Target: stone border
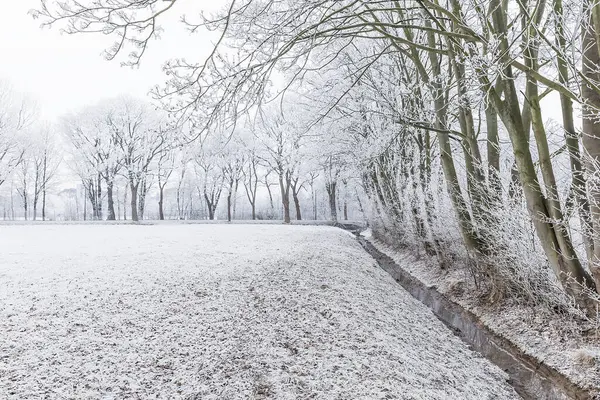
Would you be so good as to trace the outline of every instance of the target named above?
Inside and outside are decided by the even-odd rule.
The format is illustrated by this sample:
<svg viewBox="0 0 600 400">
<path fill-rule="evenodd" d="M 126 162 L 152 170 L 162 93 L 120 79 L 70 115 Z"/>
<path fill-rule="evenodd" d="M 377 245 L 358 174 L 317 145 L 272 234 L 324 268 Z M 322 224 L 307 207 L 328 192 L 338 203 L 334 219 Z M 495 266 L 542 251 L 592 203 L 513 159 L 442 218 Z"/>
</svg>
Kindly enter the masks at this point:
<svg viewBox="0 0 600 400">
<path fill-rule="evenodd" d="M 585 389 L 574 383 L 562 373 L 542 362 L 524 353 L 513 343 L 497 334 L 483 324 L 477 316 L 437 291 L 435 287 L 429 287 L 396 264 L 391 258 L 377 249 L 371 242 L 357 234 L 357 239 L 364 249 L 376 260 L 378 265 L 389 274 L 405 289 L 414 297 L 429 307 L 437 317 L 473 349 L 502 369 L 509 375 L 509 382 L 524 399 L 557 400 L 562 399 L 583 400 L 600 399 L 600 394 L 590 389 Z"/>
</svg>

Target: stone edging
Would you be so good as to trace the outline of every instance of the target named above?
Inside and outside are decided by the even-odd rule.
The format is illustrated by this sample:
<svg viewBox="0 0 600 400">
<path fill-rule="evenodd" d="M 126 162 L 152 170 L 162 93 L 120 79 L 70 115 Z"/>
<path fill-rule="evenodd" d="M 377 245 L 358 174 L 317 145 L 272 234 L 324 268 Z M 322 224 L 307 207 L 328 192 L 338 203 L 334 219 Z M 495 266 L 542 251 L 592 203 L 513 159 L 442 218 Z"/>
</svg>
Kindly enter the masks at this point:
<svg viewBox="0 0 600 400">
<path fill-rule="evenodd" d="M 362 246 L 377 262 L 379 266 L 387 272 L 414 297 L 429 307 L 437 317 L 449 327 L 474 350 L 478 352 L 493 363 L 504 370 L 510 377 L 509 382 L 524 399 L 556 400 L 563 399 L 583 400 L 600 399 L 600 393 L 580 387 L 559 371 L 545 364 L 522 352 L 515 344 L 495 333 L 483 324 L 477 316 L 437 291 L 435 287 L 429 287 L 396 264 L 390 257 L 380 251 L 371 243 L 363 237 L 357 235 L 357 239 Z"/>
</svg>

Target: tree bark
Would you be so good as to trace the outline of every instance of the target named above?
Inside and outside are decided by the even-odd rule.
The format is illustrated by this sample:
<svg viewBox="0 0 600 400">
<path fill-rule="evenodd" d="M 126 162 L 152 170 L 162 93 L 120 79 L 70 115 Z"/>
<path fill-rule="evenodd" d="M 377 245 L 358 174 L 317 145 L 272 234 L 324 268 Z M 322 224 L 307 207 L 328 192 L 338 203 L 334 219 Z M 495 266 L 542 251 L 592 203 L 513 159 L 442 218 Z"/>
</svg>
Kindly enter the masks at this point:
<svg viewBox="0 0 600 400">
<path fill-rule="evenodd" d="M 284 223 L 291 223 L 290 210 L 290 202 L 289 195 L 291 183 L 291 179 L 287 170 L 285 173 L 282 170 L 279 174 L 279 181 L 282 198 L 282 202 L 284 215 Z"/>
<path fill-rule="evenodd" d="M 165 220 L 163 207 L 164 193 L 164 185 L 161 185 L 159 182 L 159 199 L 158 203 L 159 209 L 159 220 Z"/>
<path fill-rule="evenodd" d="M 134 184 L 134 182 L 130 180 L 131 198 L 130 202 L 131 206 L 131 219 L 136 222 L 139 221 L 138 212 L 138 188 L 139 182 L 138 184 Z"/>
<path fill-rule="evenodd" d="M 337 183 L 335 182 L 329 182 L 327 183 L 326 184 L 326 190 L 328 194 L 331 221 L 335 222 L 339 221 L 338 220 L 337 216 L 336 193 L 336 189 Z"/>
<path fill-rule="evenodd" d="M 207 205 L 207 209 L 209 214 L 209 220 L 214 220 L 215 216 L 216 206 L 217 205 L 212 202 L 205 190 L 204 195 L 204 197 Z"/>
<path fill-rule="evenodd" d="M 97 177 L 97 190 L 96 211 L 96 216 L 97 220 L 102 220 L 103 218 L 102 205 L 102 175 L 99 173 Z"/>
<path fill-rule="evenodd" d="M 45 186 L 42 192 L 42 221 L 45 221 L 46 219 L 46 189 Z"/>
<path fill-rule="evenodd" d="M 587 259 L 590 265 L 593 261 L 594 249 L 591 228 L 592 224 L 591 219 L 589 202 L 587 198 L 585 177 L 581 159 L 581 154 L 579 146 L 579 139 L 575 129 L 573 110 L 573 101 L 561 92 L 560 96 L 564 131 L 567 148 L 569 152 L 572 181 L 571 185 L 575 198 L 575 203 L 577 204 L 578 212 Z M 555 18 L 557 18 L 556 25 L 556 40 L 558 48 L 566 54 L 567 49 L 563 26 L 564 18 L 562 0 L 554 0 L 554 6 Z M 567 87 L 569 80 L 569 72 L 567 62 L 563 57 L 559 56 L 557 59 L 560 83 Z M 595 285 L 599 286 L 600 282 L 597 281 Z"/>
<path fill-rule="evenodd" d="M 127 206 L 128 188 L 127 189 L 128 184 L 127 183 L 124 191 L 123 208 L 123 216 L 124 220 L 127 220 L 127 212 L 126 212 L 128 207 Z"/>
<path fill-rule="evenodd" d="M 269 198 L 270 206 L 272 212 L 274 213 L 275 208 L 274 205 L 273 197 L 268 180 L 265 179 L 266 186 Z"/>
<path fill-rule="evenodd" d="M 500 179 L 500 146 L 499 139 L 498 118 L 496 112 L 491 104 L 487 104 L 485 108 L 487 135 L 487 152 L 488 174 L 488 180 L 492 195 L 495 200 L 501 199 L 502 195 L 502 185 Z"/>
<path fill-rule="evenodd" d="M 149 188 L 145 177 L 141 182 L 138 187 L 138 218 L 141 220 L 145 219 L 144 218 L 145 210 L 146 196 L 148 192 Z"/>
<path fill-rule="evenodd" d="M 107 220 L 111 221 L 116 220 L 115 208 L 114 207 L 113 187 L 114 183 L 111 181 L 107 180 L 106 182 L 107 186 L 107 203 L 108 213 Z"/>
<path fill-rule="evenodd" d="M 419 60 L 417 51 L 413 50 L 413 59 L 417 65 L 422 80 L 427 84 L 431 86 L 432 95 L 434 99 L 435 120 L 433 125 L 438 131 L 437 135 L 443 174 L 446 182 L 447 188 L 459 226 L 464 243 L 467 249 L 471 253 L 481 253 L 481 241 L 478 235 L 468 209 L 465 199 L 462 194 L 452 154 L 452 149 L 448 133 L 445 134 L 447 118 L 447 107 L 442 86 L 437 77 L 442 76 L 441 69 L 441 64 L 438 55 L 432 52 L 428 53 L 433 75 L 437 80 L 430 79 L 430 75 Z M 433 32 L 428 32 L 428 42 L 431 47 L 436 47 L 437 43 Z"/>
<path fill-rule="evenodd" d="M 302 218 L 301 209 L 299 199 L 299 193 L 301 189 L 302 185 L 298 186 L 299 180 L 298 176 L 297 178 L 292 179 L 291 189 L 292 191 L 293 199 L 295 207 L 296 216 L 296 220 L 300 221 Z"/>
<path fill-rule="evenodd" d="M 228 190 L 227 201 L 227 214 L 228 222 L 231 222 L 232 220 L 232 195 L 231 186 L 229 192 Z"/>
<path fill-rule="evenodd" d="M 300 221 L 301 220 L 302 220 L 301 210 L 299 200 L 297 193 L 294 193 L 293 195 L 293 199 L 295 206 L 296 216 L 296 220 Z"/>
<path fill-rule="evenodd" d="M 47 171 L 48 166 L 47 163 L 48 159 L 47 154 L 45 151 L 44 153 L 42 165 L 42 217 L 42 221 L 45 221 L 46 195 L 47 186 L 48 182 Z"/>
<path fill-rule="evenodd" d="M 583 81 L 581 91 L 587 106 L 583 110 L 582 126 L 583 130 L 583 146 L 586 165 L 589 172 L 590 179 L 588 187 L 590 202 L 591 220 L 593 236 L 593 254 L 590 266 L 590 270 L 598 287 L 600 287 L 600 125 L 597 121 L 598 109 L 600 109 L 600 94 Z M 600 54 L 596 34 L 600 21 L 596 21 L 594 17 L 594 10 L 589 10 L 589 18 L 584 28 L 582 72 L 585 77 L 593 82 L 600 82 L 600 73 L 598 73 L 598 67 L 600 63 Z M 586 5 L 591 8 L 591 1 Z M 593 9 L 599 9 L 596 4 Z"/>
<path fill-rule="evenodd" d="M 239 187 L 239 179 L 236 179 L 235 182 L 233 190 L 232 203 L 232 219 L 236 219 L 237 201 L 238 196 L 237 195 Z"/>
</svg>

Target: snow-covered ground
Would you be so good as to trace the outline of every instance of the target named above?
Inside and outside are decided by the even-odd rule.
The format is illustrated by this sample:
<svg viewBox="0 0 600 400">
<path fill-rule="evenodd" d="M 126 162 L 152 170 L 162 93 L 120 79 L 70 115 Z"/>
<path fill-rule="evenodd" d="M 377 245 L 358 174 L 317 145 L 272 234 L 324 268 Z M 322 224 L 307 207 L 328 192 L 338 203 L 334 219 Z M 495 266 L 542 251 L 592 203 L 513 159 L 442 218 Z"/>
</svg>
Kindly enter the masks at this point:
<svg viewBox="0 0 600 400">
<path fill-rule="evenodd" d="M 331 227 L 256 225 L 172 225 L 146 226 L 91 225 L 7 226 L 0 227 L 0 398 L 5 399 L 154 399 L 506 399 L 519 398 L 505 381 L 505 374 L 472 351 L 386 274 L 347 232 Z"/>
<path fill-rule="evenodd" d="M 459 263 L 448 269 L 441 270 L 434 259 L 424 255 L 418 256 L 405 248 L 395 248 L 372 237 L 369 231 L 364 234 L 378 250 L 392 258 L 399 267 L 426 285 L 435 289 L 477 316 L 481 322 L 496 334 L 507 339 L 525 354 L 555 369 L 563 374 L 572 382 L 596 394 L 594 398 L 600 399 L 600 326 L 592 322 L 575 321 L 573 315 L 551 312 L 546 305 L 535 306 L 507 301 L 500 303 L 488 303 L 472 293 L 481 293 L 480 289 L 475 288 L 470 271 Z"/>
</svg>

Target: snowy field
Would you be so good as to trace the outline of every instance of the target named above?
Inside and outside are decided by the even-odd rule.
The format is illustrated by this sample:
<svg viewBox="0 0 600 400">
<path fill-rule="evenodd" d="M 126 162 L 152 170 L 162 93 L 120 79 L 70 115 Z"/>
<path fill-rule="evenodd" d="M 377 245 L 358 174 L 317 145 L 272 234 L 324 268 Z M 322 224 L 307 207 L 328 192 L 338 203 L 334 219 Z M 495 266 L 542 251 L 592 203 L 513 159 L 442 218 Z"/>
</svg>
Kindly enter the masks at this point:
<svg viewBox="0 0 600 400">
<path fill-rule="evenodd" d="M 0 228 L 0 399 L 461 399 L 508 399 L 519 398 L 505 381 L 505 374 L 471 351 L 426 309 L 380 270 L 349 233 L 330 227 L 258 225 L 170 225 L 146 226 L 90 225 L 8 226 Z"/>
</svg>

